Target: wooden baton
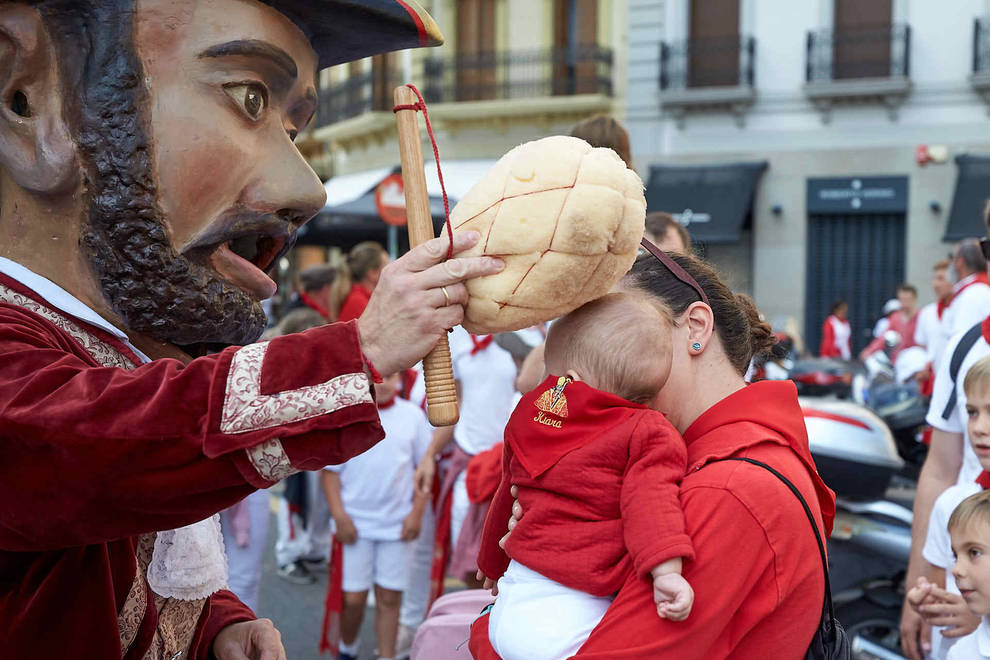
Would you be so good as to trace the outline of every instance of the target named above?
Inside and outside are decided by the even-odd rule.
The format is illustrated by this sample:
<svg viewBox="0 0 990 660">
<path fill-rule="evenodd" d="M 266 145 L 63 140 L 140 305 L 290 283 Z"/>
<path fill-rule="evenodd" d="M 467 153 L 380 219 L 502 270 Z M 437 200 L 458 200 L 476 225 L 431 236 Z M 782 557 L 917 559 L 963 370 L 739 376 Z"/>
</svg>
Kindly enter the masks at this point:
<svg viewBox="0 0 990 660">
<path fill-rule="evenodd" d="M 396 110 L 396 116 L 409 239 L 411 248 L 435 238 L 426 183 L 417 112 L 414 108 Z M 458 403 L 448 340 L 445 334 L 423 361 L 424 374 L 427 396 L 428 419 L 435 426 L 450 426 L 456 423 L 459 417 Z M 394 89 L 394 102 L 396 107 L 414 106 L 419 100 L 410 88 L 404 86 Z"/>
</svg>

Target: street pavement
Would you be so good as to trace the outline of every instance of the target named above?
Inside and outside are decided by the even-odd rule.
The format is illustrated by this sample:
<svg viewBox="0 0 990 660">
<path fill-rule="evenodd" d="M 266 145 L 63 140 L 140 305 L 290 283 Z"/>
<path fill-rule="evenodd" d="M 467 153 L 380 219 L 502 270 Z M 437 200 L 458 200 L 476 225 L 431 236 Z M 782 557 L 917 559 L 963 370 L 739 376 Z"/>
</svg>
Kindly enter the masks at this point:
<svg viewBox="0 0 990 660">
<path fill-rule="evenodd" d="M 325 566 L 311 570 L 316 579 L 315 585 L 299 585 L 291 583 L 279 577 L 274 557 L 274 545 L 277 538 L 277 525 L 274 515 L 270 519 L 268 541 L 263 561 L 258 616 L 271 619 L 279 631 L 289 660 L 329 660 L 333 657 L 328 653 L 320 654 L 318 650 L 327 585 L 327 570 Z M 374 660 L 375 637 L 373 624 L 375 611 L 369 607 L 364 618 L 361 635 L 362 651 L 359 660 Z"/>
</svg>

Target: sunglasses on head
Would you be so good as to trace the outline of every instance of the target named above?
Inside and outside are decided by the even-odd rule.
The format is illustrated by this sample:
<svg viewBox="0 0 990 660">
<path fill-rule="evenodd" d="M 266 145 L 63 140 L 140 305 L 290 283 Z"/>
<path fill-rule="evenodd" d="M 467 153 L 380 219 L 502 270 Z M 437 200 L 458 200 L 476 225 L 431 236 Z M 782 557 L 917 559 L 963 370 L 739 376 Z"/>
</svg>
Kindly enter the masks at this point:
<svg viewBox="0 0 990 660">
<path fill-rule="evenodd" d="M 648 252 L 661 262 L 662 265 L 678 280 L 694 289 L 699 296 L 701 301 L 710 306 L 709 300 L 703 289 L 694 278 L 663 251 L 644 237 L 641 241 L 641 246 Z"/>
<path fill-rule="evenodd" d="M 979 241 L 980 245 L 983 255 L 986 260 L 990 261 L 990 238 L 984 238 Z"/>
</svg>

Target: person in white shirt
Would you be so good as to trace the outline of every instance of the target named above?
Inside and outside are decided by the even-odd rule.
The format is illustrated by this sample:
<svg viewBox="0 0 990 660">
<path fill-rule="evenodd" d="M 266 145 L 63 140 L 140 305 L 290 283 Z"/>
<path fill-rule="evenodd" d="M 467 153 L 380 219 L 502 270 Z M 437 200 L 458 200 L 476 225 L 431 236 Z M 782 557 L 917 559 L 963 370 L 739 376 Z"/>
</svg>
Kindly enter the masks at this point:
<svg viewBox="0 0 990 660">
<path fill-rule="evenodd" d="M 930 659 L 944 660 L 954 640 L 971 633 L 979 623 L 979 617 L 972 616 L 951 571 L 956 560 L 949 533 L 950 516 L 959 504 L 970 496 L 990 486 L 990 430 L 990 355 L 975 362 L 968 370 L 962 384 L 966 396 L 967 434 L 982 471 L 978 479 L 963 482 L 949 488 L 938 497 L 932 510 L 923 555 L 925 559 L 924 574 L 908 594 L 908 601 L 932 627 Z"/>
<path fill-rule="evenodd" d="M 990 279 L 987 274 L 987 264 L 977 239 L 967 239 L 957 244 L 952 257 L 952 268 L 956 273 L 958 278 L 954 285 L 952 299 L 943 314 L 942 325 L 944 337 L 948 338 L 967 329 L 990 315 Z"/>
<path fill-rule="evenodd" d="M 481 587 L 481 583 L 475 576 L 477 570 L 476 559 L 487 505 L 473 505 L 468 498 L 466 483 L 466 467 L 470 458 L 502 442 L 504 429 L 512 410 L 516 395 L 515 382 L 518 370 L 511 354 L 496 343 L 492 335 L 475 336 L 458 326 L 450 335 L 450 349 L 454 376 L 460 403 L 460 418 L 456 426 L 437 429 L 429 450 L 416 471 L 417 489 L 428 493 L 432 488 L 437 460 L 447 446 L 453 443 L 453 454 L 442 482 L 437 509 L 437 552 L 450 554 L 446 572 L 464 581 L 471 588 Z M 439 592 L 442 579 L 435 564 L 432 579 L 432 597 Z"/>
<path fill-rule="evenodd" d="M 981 471 L 979 461 L 966 436 L 965 421 L 967 417 L 963 382 L 970 367 L 979 359 L 990 354 L 990 344 L 987 337 L 990 333 L 990 312 L 985 312 L 981 332 L 976 336 L 970 335 L 973 344 L 959 349 L 960 356 L 958 373 L 953 379 L 950 367 L 953 355 L 966 337 L 966 332 L 954 336 L 947 345 L 935 376 L 932 398 L 927 418 L 932 430 L 929 451 L 919 476 L 914 505 L 914 521 L 912 527 L 912 549 L 905 584 L 912 584 L 922 575 L 923 559 L 922 551 L 934 502 L 941 493 L 954 484 L 972 482 Z M 900 626 L 902 652 L 910 660 L 921 660 L 920 642 L 927 637 L 927 625 L 905 599 Z M 990 242 L 976 242 L 985 257 L 990 251 Z M 985 214 L 984 220 L 990 231 L 990 215 Z"/>
<path fill-rule="evenodd" d="M 933 276 L 932 285 L 935 296 L 935 301 L 925 306 L 920 310 L 914 336 L 915 343 L 925 348 L 928 362 L 931 366 L 926 376 L 930 379 L 938 365 L 938 360 L 944 350 L 945 339 L 942 333 L 941 324 L 942 315 L 952 297 L 953 285 L 947 275 L 950 263 L 948 259 L 937 261 L 933 268 Z"/>
<path fill-rule="evenodd" d="M 940 656 L 948 660 L 990 660 L 990 491 L 982 490 L 963 500 L 953 511 L 947 523 L 947 528 L 955 558 L 951 572 L 960 593 L 960 597 L 967 611 L 977 616 L 978 624 L 972 632 L 964 636 L 943 640 L 944 653 Z M 919 608 L 936 607 L 939 590 L 931 584 L 920 583 L 908 593 L 911 602 L 920 602 Z M 990 423 L 984 422 L 990 434 Z"/>
<path fill-rule="evenodd" d="M 339 658 L 352 660 L 358 655 L 358 637 L 369 591 L 374 585 L 378 655 L 381 660 L 394 658 L 402 593 L 408 584 L 412 544 L 418 538 L 423 515 L 428 503 L 428 494 L 415 492 L 413 477 L 416 466 L 427 450 L 432 435 L 425 414 L 417 405 L 396 396 L 400 375 L 394 374 L 374 385 L 379 412 L 385 438 L 367 451 L 338 466 L 328 466 L 322 473 L 324 490 L 335 527 L 335 537 L 342 545 L 342 572 L 343 606 L 340 629 L 341 641 Z"/>
</svg>

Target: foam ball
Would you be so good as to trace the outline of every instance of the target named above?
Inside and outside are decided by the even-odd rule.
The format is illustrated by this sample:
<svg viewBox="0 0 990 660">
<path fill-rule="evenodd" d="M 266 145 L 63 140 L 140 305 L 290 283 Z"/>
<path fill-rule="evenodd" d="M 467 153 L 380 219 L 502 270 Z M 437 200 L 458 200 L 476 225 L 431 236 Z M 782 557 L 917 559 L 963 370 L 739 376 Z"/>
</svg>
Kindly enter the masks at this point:
<svg viewBox="0 0 990 660">
<path fill-rule="evenodd" d="M 646 206 L 642 181 L 610 148 L 593 148 L 582 139 L 566 136 L 553 136 L 523 144 L 511 150 L 462 198 L 450 214 L 455 230 L 477 230 L 482 238 L 465 256 L 488 255 L 501 257 L 507 265 L 501 273 L 465 282 L 470 296 L 462 326 L 476 334 L 511 331 L 556 318 L 608 292 L 629 269 L 635 259 L 644 228 Z"/>
</svg>

